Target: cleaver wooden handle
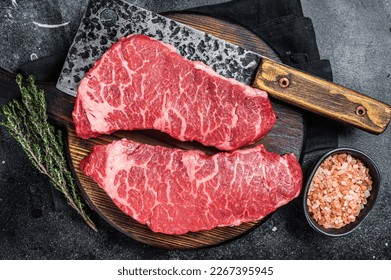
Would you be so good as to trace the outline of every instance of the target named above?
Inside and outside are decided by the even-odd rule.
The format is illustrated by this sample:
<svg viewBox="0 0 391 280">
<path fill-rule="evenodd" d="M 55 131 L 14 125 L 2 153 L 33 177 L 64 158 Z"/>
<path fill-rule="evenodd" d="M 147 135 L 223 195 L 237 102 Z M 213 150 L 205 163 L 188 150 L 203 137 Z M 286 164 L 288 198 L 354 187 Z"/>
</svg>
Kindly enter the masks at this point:
<svg viewBox="0 0 391 280">
<path fill-rule="evenodd" d="M 375 134 L 380 134 L 386 129 L 391 117 L 391 106 L 355 91 L 314 76 L 266 58 L 262 58 L 253 86 L 267 92 L 273 97 L 312 112 L 356 127 Z"/>
</svg>

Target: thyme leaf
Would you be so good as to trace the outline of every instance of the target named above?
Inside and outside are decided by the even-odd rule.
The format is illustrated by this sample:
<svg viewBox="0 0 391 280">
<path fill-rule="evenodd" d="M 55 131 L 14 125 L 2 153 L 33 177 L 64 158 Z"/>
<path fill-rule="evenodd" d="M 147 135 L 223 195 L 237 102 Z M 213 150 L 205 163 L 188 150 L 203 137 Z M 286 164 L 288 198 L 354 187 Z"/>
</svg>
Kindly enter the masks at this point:
<svg viewBox="0 0 391 280">
<path fill-rule="evenodd" d="M 11 135 L 18 141 L 27 155 L 34 167 L 47 176 L 54 187 L 63 194 L 67 202 L 83 219 L 95 232 L 97 228 L 85 210 L 85 206 L 77 189 L 75 181 L 68 167 L 64 153 L 64 145 L 61 132 L 48 122 L 46 107 L 45 95 L 43 90 L 36 87 L 34 77 L 30 75 L 27 79 L 27 85 L 23 86 L 23 77 L 19 73 L 16 77 L 16 82 L 19 87 L 21 95 L 21 99 L 14 99 L 5 105 L 0 110 L 0 125 L 6 127 Z"/>
</svg>

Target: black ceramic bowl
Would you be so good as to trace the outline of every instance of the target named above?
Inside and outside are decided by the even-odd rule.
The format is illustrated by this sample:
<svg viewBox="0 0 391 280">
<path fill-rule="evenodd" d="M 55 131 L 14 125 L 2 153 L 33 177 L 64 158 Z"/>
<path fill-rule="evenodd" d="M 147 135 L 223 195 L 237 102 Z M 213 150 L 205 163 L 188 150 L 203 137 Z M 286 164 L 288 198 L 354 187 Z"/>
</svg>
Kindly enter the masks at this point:
<svg viewBox="0 0 391 280">
<path fill-rule="evenodd" d="M 349 148 L 338 148 L 328 152 L 321 157 L 315 165 L 307 180 L 304 191 L 303 199 L 304 211 L 307 220 L 312 228 L 319 232 L 329 236 L 342 236 L 348 234 L 352 232 L 359 227 L 359 226 L 365 219 L 368 215 L 372 209 L 376 201 L 379 192 L 380 184 L 380 174 L 378 169 L 374 161 L 368 156 L 362 152 L 355 149 Z M 327 229 L 317 223 L 311 216 L 308 210 L 307 203 L 307 197 L 310 186 L 314 176 L 320 165 L 324 160 L 330 156 L 342 153 L 350 154 L 353 157 L 362 161 L 367 168 L 369 168 L 369 174 L 372 178 L 372 189 L 370 195 L 367 199 L 367 203 L 356 218 L 356 220 L 338 229 L 331 228 Z"/>
</svg>

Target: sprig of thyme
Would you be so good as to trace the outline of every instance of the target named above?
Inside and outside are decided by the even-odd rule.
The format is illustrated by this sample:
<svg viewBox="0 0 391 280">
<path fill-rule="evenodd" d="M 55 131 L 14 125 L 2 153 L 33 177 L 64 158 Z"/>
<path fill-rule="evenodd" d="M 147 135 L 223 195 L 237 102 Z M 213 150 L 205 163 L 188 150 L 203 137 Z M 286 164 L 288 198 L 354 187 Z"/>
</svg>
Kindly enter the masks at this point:
<svg viewBox="0 0 391 280">
<path fill-rule="evenodd" d="M 35 85 L 35 81 L 33 76 L 28 76 L 28 86 L 22 86 L 23 80 L 22 75 L 18 74 L 16 78 L 21 94 L 21 99 L 14 99 L 5 105 L 0 109 L 0 113 L 3 117 L 0 121 L 0 125 L 5 126 L 13 137 L 20 143 L 23 149 L 34 166 L 42 173 L 49 177 L 49 179 L 53 186 L 63 194 L 68 204 L 77 211 L 77 212 L 94 231 L 98 230 L 86 212 L 77 189 L 75 181 L 69 169 L 63 152 L 64 146 L 63 140 L 61 132 L 48 122 L 44 92 L 42 89 L 38 90 Z"/>
</svg>

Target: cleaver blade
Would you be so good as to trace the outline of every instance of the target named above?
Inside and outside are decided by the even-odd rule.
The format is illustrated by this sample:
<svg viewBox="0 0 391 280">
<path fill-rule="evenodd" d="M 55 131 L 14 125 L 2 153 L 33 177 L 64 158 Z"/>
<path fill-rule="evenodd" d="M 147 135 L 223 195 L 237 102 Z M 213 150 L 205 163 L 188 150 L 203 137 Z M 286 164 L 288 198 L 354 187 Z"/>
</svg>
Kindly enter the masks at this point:
<svg viewBox="0 0 391 280">
<path fill-rule="evenodd" d="M 221 75 L 266 91 L 275 98 L 304 109 L 356 127 L 375 134 L 380 134 L 386 129 L 391 118 L 391 106 L 355 91 L 292 68 L 230 43 L 213 36 L 132 4 L 123 0 L 89 0 L 83 18 L 67 56 L 56 86 L 61 91 L 76 97 L 77 88 L 81 80 L 93 65 L 113 43 L 122 37 L 131 34 L 144 34 L 174 46 L 181 55 L 188 59 L 200 61 L 208 65 Z"/>
<path fill-rule="evenodd" d="M 228 78 L 233 78 L 248 85 L 252 83 L 261 58 L 259 54 L 249 51 L 208 34 L 132 4 L 124 0 L 98 1 L 90 0 L 76 35 L 68 53 L 56 86 L 60 90 L 68 94 L 75 96 L 80 81 L 94 64 L 112 44 L 122 37 L 131 34 L 144 34 L 174 46 L 180 54 L 188 59 L 201 61 L 211 67 L 218 73 Z"/>
</svg>

